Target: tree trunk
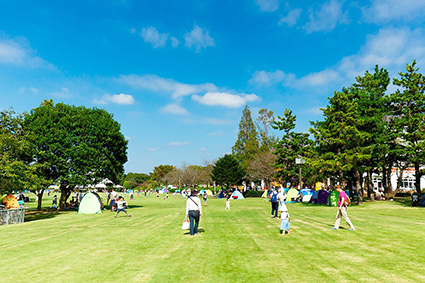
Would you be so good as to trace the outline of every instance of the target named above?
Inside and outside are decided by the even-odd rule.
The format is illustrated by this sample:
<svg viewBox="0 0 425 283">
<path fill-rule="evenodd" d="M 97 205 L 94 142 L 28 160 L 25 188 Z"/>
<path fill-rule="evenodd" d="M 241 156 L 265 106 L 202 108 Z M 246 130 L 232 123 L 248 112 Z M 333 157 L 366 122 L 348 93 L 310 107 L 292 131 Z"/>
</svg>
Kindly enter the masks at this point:
<svg viewBox="0 0 425 283">
<path fill-rule="evenodd" d="M 373 187 L 372 176 L 370 169 L 367 171 L 368 187 L 368 191 L 369 197 L 371 201 L 371 202 L 375 202 L 375 195 L 373 191 Z"/>
<path fill-rule="evenodd" d="M 58 210 L 64 210 L 66 205 L 66 202 L 69 197 L 71 193 L 71 189 L 70 191 L 67 185 L 62 185 L 62 184 L 60 185 L 61 195 L 60 200 L 58 208 Z"/>
<path fill-rule="evenodd" d="M 37 203 L 37 210 L 40 211 L 41 211 L 42 203 L 42 196 L 43 198 L 44 189 L 40 189 L 39 191 L 36 191 L 36 194 L 38 198 Z"/>
<path fill-rule="evenodd" d="M 357 193 L 357 202 L 360 206 L 361 205 L 363 204 L 363 193 L 361 183 L 361 176 L 360 172 L 356 170 L 355 173 L 355 178 Z"/>
<path fill-rule="evenodd" d="M 416 162 L 414 165 L 415 165 L 415 184 L 416 190 L 419 195 L 421 195 L 420 180 L 421 176 L 419 166 L 420 166 L 419 163 Z"/>
</svg>

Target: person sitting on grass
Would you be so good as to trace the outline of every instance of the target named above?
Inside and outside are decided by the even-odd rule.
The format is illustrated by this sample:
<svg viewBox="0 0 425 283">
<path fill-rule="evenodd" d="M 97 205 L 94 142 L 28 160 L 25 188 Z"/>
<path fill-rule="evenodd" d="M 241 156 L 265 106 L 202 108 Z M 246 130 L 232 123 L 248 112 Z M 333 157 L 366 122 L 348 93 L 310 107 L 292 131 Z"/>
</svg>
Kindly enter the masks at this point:
<svg viewBox="0 0 425 283">
<path fill-rule="evenodd" d="M 119 196 L 119 197 L 116 203 L 117 205 L 117 211 L 114 217 L 115 218 L 117 217 L 118 213 L 122 211 L 126 213 L 128 217 L 132 217 L 128 213 L 124 208 L 125 205 L 127 205 L 127 202 L 124 200 L 122 196 Z"/>
</svg>

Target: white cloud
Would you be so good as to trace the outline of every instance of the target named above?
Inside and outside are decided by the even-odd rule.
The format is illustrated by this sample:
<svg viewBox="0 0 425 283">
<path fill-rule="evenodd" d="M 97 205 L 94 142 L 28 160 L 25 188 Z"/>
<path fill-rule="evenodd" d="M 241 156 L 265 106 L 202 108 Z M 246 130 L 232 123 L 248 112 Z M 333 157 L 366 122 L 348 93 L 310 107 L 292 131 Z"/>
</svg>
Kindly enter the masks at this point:
<svg viewBox="0 0 425 283">
<path fill-rule="evenodd" d="M 255 0 L 255 1 L 260 8 L 261 11 L 270 12 L 278 11 L 280 2 L 279 0 Z"/>
<path fill-rule="evenodd" d="M 121 104 L 130 105 L 134 103 L 136 101 L 135 100 L 132 95 L 125 94 L 121 93 L 121 94 L 114 95 L 106 94 L 99 100 L 96 99 L 92 102 L 96 104 L 101 104 L 105 105 L 110 103 L 117 104 Z"/>
<path fill-rule="evenodd" d="M 181 97 L 198 93 L 209 91 L 216 91 L 217 87 L 214 85 L 209 83 L 201 84 L 187 84 L 181 83 L 171 79 L 167 79 L 154 75 L 144 75 L 140 76 L 136 75 L 127 75 L 123 76 L 120 76 L 118 80 L 120 82 L 130 86 L 136 89 L 146 89 L 151 91 L 164 93 L 171 94 L 174 99 L 177 99 Z"/>
<path fill-rule="evenodd" d="M 189 141 L 184 141 L 186 142 L 169 142 L 168 145 L 173 146 L 182 146 L 186 145 L 190 143 Z"/>
<path fill-rule="evenodd" d="M 150 148 L 147 150 L 152 151 L 157 151 L 161 149 L 159 148 Z"/>
<path fill-rule="evenodd" d="M 273 72 L 260 71 L 256 71 L 253 75 L 253 76 L 249 81 L 250 84 L 261 85 L 270 85 L 283 81 L 286 75 L 283 71 L 279 70 Z"/>
<path fill-rule="evenodd" d="M 51 64 L 39 57 L 35 55 L 36 51 L 31 48 L 27 39 L 20 37 L 14 39 L 4 38 L 0 38 L 0 64 L 20 66 L 24 67 L 37 68 L 55 68 Z"/>
<path fill-rule="evenodd" d="M 370 6 L 369 6 L 363 10 L 364 15 L 367 21 L 377 23 L 384 23 L 389 22 L 395 20 L 400 21 L 423 21 L 425 12 L 425 1 L 421 0 L 372 0 Z"/>
<path fill-rule="evenodd" d="M 131 34 L 135 34 L 136 33 L 136 29 L 135 28 L 131 28 L 130 31 Z"/>
<path fill-rule="evenodd" d="M 194 95 L 193 94 L 192 99 L 202 104 L 212 106 L 221 106 L 233 108 L 243 107 L 242 106 L 249 102 L 255 101 L 260 99 L 257 95 L 253 94 L 233 94 L 222 92 L 207 92 L 204 96 Z"/>
<path fill-rule="evenodd" d="M 324 91 L 328 91 L 332 88 L 353 83 L 356 76 L 363 75 L 366 70 L 373 70 L 375 65 L 388 70 L 392 76 L 396 76 L 397 72 L 404 71 L 405 64 L 410 63 L 415 59 L 418 61 L 418 66 L 425 65 L 425 31 L 421 29 L 411 30 L 407 28 L 386 28 L 380 30 L 378 34 L 368 36 L 365 45 L 360 49 L 358 53 L 343 58 L 333 66 L 317 72 L 314 72 L 302 77 L 298 77 L 294 74 L 284 72 L 279 70 L 273 72 L 259 71 L 255 72 L 249 82 L 251 84 L 258 87 L 265 87 L 278 84 L 287 87 L 299 89 L 308 89 L 313 92 Z"/>
<path fill-rule="evenodd" d="M 141 34 L 141 35 L 145 42 L 151 43 L 152 44 L 154 48 L 163 47 L 166 45 L 166 42 L 168 38 L 168 34 L 164 33 L 159 33 L 157 29 L 154 27 L 149 27 L 147 28 L 143 28 Z"/>
<path fill-rule="evenodd" d="M 179 40 L 177 38 L 173 37 L 171 37 L 171 43 L 173 48 L 175 48 L 179 46 L 180 44 Z"/>
<path fill-rule="evenodd" d="M 193 29 L 190 33 L 186 33 L 184 36 L 185 41 L 185 45 L 189 48 L 195 47 L 197 53 L 199 53 L 202 48 L 206 48 L 210 46 L 215 46 L 215 44 L 214 39 L 210 36 L 208 31 L 204 30 L 200 27 L 196 25 L 195 25 Z"/>
<path fill-rule="evenodd" d="M 70 93 L 69 89 L 65 87 L 63 87 L 58 91 L 57 91 L 50 93 L 51 96 L 61 98 L 69 98 L 73 96 L 72 93 Z"/>
<path fill-rule="evenodd" d="M 342 3 L 337 0 L 330 0 L 330 1 L 322 5 L 319 10 L 315 11 L 310 11 L 309 22 L 305 25 L 304 29 L 309 33 L 321 31 L 327 32 L 331 31 L 335 28 L 337 24 L 343 24 L 348 23 L 348 19 L 347 14 L 342 12 Z"/>
<path fill-rule="evenodd" d="M 162 108 L 161 107 L 161 111 L 174 114 L 181 115 L 189 115 L 189 112 L 184 108 L 176 104 L 168 104 L 168 105 Z"/>
<path fill-rule="evenodd" d="M 207 135 L 212 136 L 223 136 L 224 135 L 221 131 L 217 131 L 215 132 L 210 133 Z"/>
<path fill-rule="evenodd" d="M 297 22 L 302 12 L 302 9 L 294 9 L 289 11 L 287 16 L 286 17 L 282 17 L 280 21 L 279 20 L 279 24 L 286 24 L 291 27 L 292 26 L 294 26 Z"/>
<path fill-rule="evenodd" d="M 39 93 L 39 89 L 32 87 L 27 88 L 23 87 L 20 87 L 20 93 L 30 92 L 34 94 L 38 94 Z"/>
</svg>

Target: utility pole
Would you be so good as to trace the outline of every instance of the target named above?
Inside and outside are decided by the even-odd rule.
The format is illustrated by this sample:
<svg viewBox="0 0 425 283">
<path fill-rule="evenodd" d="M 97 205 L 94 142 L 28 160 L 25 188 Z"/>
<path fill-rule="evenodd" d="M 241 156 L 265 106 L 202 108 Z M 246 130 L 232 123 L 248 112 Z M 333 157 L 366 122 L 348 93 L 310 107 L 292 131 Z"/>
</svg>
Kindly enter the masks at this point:
<svg viewBox="0 0 425 283">
<path fill-rule="evenodd" d="M 299 177 L 300 191 L 303 187 L 302 176 L 302 164 L 306 163 L 305 162 L 305 160 L 301 157 L 297 158 L 296 157 L 295 163 L 300 165 L 299 170 Z"/>
</svg>

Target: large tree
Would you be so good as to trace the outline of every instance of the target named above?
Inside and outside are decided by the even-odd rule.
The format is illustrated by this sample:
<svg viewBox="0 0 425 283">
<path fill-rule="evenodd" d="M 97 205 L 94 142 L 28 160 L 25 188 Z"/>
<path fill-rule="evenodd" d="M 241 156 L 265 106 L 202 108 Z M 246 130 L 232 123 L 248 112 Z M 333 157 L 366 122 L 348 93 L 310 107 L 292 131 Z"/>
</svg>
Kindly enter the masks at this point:
<svg viewBox="0 0 425 283">
<path fill-rule="evenodd" d="M 248 106 L 246 105 L 243 111 L 240 123 L 239 124 L 239 130 L 238 137 L 232 149 L 232 153 L 241 164 L 246 168 L 248 165 L 249 161 L 253 159 L 255 155 L 259 152 L 259 145 L 258 134 L 254 123 L 251 116 L 251 112 Z"/>
<path fill-rule="evenodd" d="M 417 71 L 420 69 L 416 67 L 416 60 L 411 65 L 407 64 L 405 73 L 399 72 L 400 79 L 394 79 L 393 84 L 400 87 L 391 97 L 392 101 L 393 119 L 395 126 L 401 130 L 399 134 L 402 142 L 405 146 L 405 152 L 408 157 L 407 161 L 415 167 L 415 184 L 417 192 L 421 194 L 420 183 L 422 172 L 419 167 L 424 164 L 425 156 L 425 76 Z"/>
<path fill-rule="evenodd" d="M 153 172 L 150 173 L 152 180 L 157 181 L 161 181 L 164 176 L 168 173 L 176 169 L 177 169 L 177 167 L 173 165 L 169 165 L 167 164 L 165 165 L 161 165 L 154 167 Z"/>
<path fill-rule="evenodd" d="M 229 187 L 235 185 L 241 185 L 245 174 L 244 170 L 240 164 L 234 156 L 229 154 L 225 154 L 225 155 L 217 160 L 213 167 L 211 175 L 212 180 L 216 182 L 217 185 Z"/>
<path fill-rule="evenodd" d="M 307 150 L 311 143 L 307 133 L 302 133 L 294 132 L 296 117 L 291 110 L 285 109 L 283 117 L 279 116 L 272 124 L 272 127 L 277 130 L 283 131 L 282 137 L 278 142 L 274 144 L 275 151 L 273 152 L 277 157 L 275 162 L 276 174 L 282 181 L 289 182 L 293 182 L 294 180 L 298 180 L 299 172 L 298 170 L 300 165 L 296 165 L 296 158 L 305 157 Z"/>
<path fill-rule="evenodd" d="M 111 114 L 102 109 L 71 106 L 62 103 L 54 104 L 52 100 L 46 100 L 39 107 L 35 108 L 25 117 L 24 128 L 28 135 L 33 161 L 41 166 L 40 174 L 46 179 L 60 184 L 61 195 L 59 208 L 63 209 L 67 199 L 76 185 L 82 185 L 93 184 L 105 177 L 116 183 L 125 171 L 123 165 L 127 160 L 127 142 L 121 132 L 120 125 Z"/>
</svg>

